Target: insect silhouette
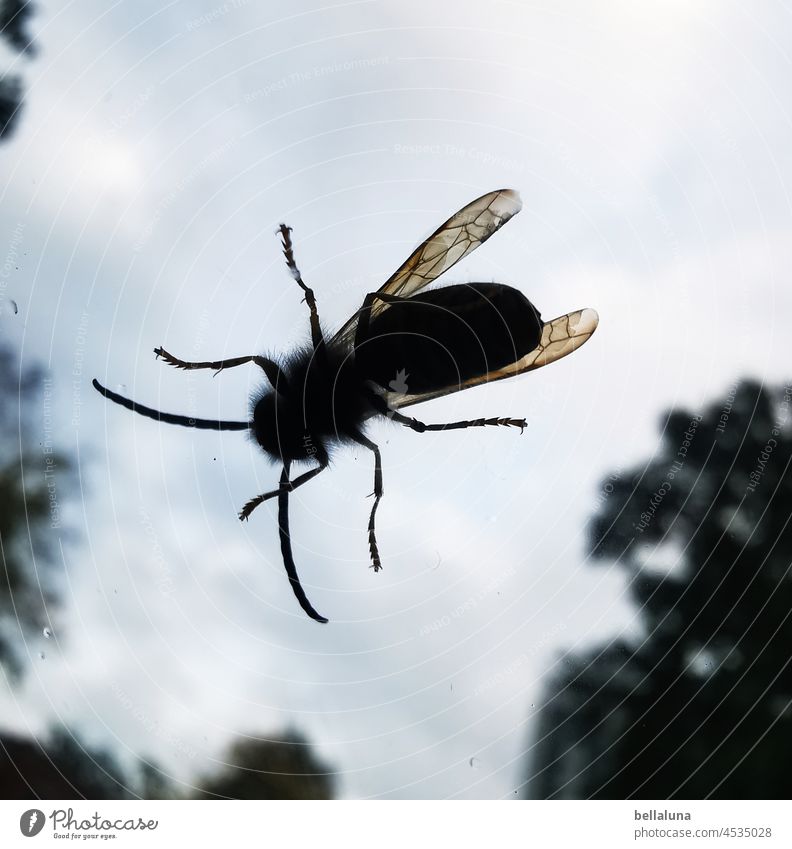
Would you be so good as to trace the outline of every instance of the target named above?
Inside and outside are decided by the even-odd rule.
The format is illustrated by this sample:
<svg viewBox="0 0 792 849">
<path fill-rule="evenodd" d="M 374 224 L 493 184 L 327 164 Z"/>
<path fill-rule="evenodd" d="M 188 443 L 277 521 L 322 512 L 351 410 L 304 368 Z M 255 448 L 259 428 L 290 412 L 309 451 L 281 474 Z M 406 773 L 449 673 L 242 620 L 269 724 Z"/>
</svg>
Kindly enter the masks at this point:
<svg viewBox="0 0 792 849">
<path fill-rule="evenodd" d="M 220 371 L 248 363 L 261 367 L 269 385 L 252 400 L 250 421 L 207 420 L 159 412 L 110 391 L 94 380 L 93 385 L 105 398 L 156 421 L 202 429 L 248 431 L 268 456 L 282 466 L 279 486 L 246 502 L 238 517 L 246 521 L 257 506 L 277 497 L 281 551 L 291 587 L 304 612 L 319 622 L 328 622 L 311 605 L 300 583 L 292 551 L 288 511 L 288 494 L 327 469 L 334 446 L 356 443 L 372 452 L 374 460 L 374 498 L 367 529 L 373 570 L 382 569 L 374 523 L 384 490 L 380 449 L 365 433 L 366 422 L 382 415 L 419 433 L 485 426 L 526 427 L 525 418 L 495 417 L 428 425 L 399 411 L 407 407 L 481 384 L 512 377 L 559 360 L 586 342 L 597 328 L 598 316 L 593 309 L 582 309 L 543 323 L 538 311 L 518 289 L 495 283 L 468 283 L 425 290 L 433 281 L 480 245 L 522 208 L 518 193 L 500 189 L 477 198 L 451 217 L 423 242 L 378 291 L 368 294 L 359 310 L 329 339 L 322 331 L 314 293 L 303 281 L 294 257 L 290 228 L 283 224 L 278 228 L 288 268 L 303 293 L 310 315 L 311 343 L 277 360 L 256 354 L 209 362 L 184 362 L 160 347 L 153 352 L 175 368 Z M 310 462 L 314 467 L 290 478 L 292 464 Z"/>
</svg>

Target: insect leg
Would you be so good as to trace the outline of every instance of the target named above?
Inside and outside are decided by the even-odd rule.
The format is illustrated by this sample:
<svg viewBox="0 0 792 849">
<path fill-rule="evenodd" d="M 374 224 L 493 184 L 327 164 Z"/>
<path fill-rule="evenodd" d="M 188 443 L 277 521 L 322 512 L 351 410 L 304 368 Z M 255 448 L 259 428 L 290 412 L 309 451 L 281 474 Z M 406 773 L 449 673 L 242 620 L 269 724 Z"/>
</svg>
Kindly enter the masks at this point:
<svg viewBox="0 0 792 849">
<path fill-rule="evenodd" d="M 383 415 L 420 433 L 428 431 L 440 431 L 482 426 L 510 426 L 519 427 L 522 433 L 528 422 L 524 419 L 501 418 L 497 417 L 438 424 L 426 424 L 414 418 L 408 417 L 390 408 L 384 398 L 375 392 L 370 392 L 368 398 L 376 410 Z"/>
<path fill-rule="evenodd" d="M 500 418 L 496 417 L 437 424 L 426 424 L 416 419 L 407 417 L 395 411 L 390 411 L 387 415 L 393 420 L 406 426 L 419 433 L 430 431 L 441 431 L 484 426 L 510 426 L 519 427 L 522 432 L 527 425 L 526 419 Z"/>
<path fill-rule="evenodd" d="M 265 501 L 277 496 L 280 498 L 284 491 L 288 493 L 302 485 L 314 477 L 327 468 L 326 462 L 290 481 L 287 474 L 285 480 L 282 475 L 279 488 L 257 496 L 246 503 L 238 515 L 240 520 L 247 520 L 255 508 Z"/>
<path fill-rule="evenodd" d="M 375 500 L 370 515 L 368 527 L 370 553 L 373 567 L 375 572 L 382 569 L 376 538 L 375 527 L 375 515 L 384 491 L 383 487 L 381 457 L 378 446 L 361 434 L 354 437 L 357 442 L 372 451 L 375 457 L 374 494 Z"/>
<path fill-rule="evenodd" d="M 184 361 L 172 355 L 163 348 L 159 347 L 153 350 L 157 357 L 162 359 L 169 364 L 177 368 L 186 370 L 205 369 L 215 369 L 215 376 L 223 370 L 252 362 L 262 368 L 273 387 L 282 390 L 288 385 L 285 376 L 276 363 L 265 357 L 253 355 L 215 361 L 192 362 Z"/>
<path fill-rule="evenodd" d="M 291 274 L 305 294 L 305 299 L 310 311 L 310 320 L 313 346 L 315 350 L 323 346 L 323 339 L 320 326 L 315 296 L 313 290 L 305 285 L 295 260 L 291 238 L 291 227 L 281 223 L 279 230 L 282 240 L 282 246 L 288 267 Z"/>
<path fill-rule="evenodd" d="M 288 506 L 289 486 L 289 465 L 285 463 L 281 476 L 281 487 L 278 492 L 278 498 L 279 512 L 278 517 L 281 548 L 285 569 L 294 594 L 303 610 L 313 619 L 322 623 L 329 621 L 317 612 L 310 603 L 302 587 L 296 568 L 292 552 L 289 528 Z"/>
</svg>

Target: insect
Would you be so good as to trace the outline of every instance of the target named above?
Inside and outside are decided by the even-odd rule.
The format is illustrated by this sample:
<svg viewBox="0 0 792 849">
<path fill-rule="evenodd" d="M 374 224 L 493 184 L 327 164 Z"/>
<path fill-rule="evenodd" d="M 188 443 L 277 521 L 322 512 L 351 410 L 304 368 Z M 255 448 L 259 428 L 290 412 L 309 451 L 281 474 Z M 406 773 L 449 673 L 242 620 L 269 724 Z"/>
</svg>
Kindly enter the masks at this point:
<svg viewBox="0 0 792 849">
<path fill-rule="evenodd" d="M 355 443 L 371 451 L 374 461 L 374 497 L 367 529 L 372 568 L 379 572 L 381 563 L 374 522 L 384 492 L 380 449 L 365 433 L 366 423 L 382 415 L 419 433 L 485 426 L 526 427 L 525 418 L 495 417 L 430 425 L 401 413 L 401 409 L 471 387 L 521 374 L 559 360 L 589 340 L 599 321 L 594 309 L 581 309 L 543 323 L 538 311 L 518 289 L 495 283 L 473 283 L 426 289 L 433 281 L 480 245 L 522 208 L 518 193 L 512 190 L 498 190 L 481 196 L 458 211 L 424 241 L 378 291 L 368 294 L 359 310 L 331 337 L 322 332 L 314 292 L 304 283 L 294 257 L 290 228 L 281 223 L 279 230 L 287 266 L 304 295 L 310 317 L 310 344 L 277 360 L 256 354 L 209 362 L 186 362 L 159 347 L 153 353 L 176 368 L 220 371 L 252 362 L 263 370 L 268 384 L 252 401 L 250 421 L 216 421 L 159 412 L 110 391 L 94 380 L 92 385 L 108 400 L 156 421 L 202 429 L 248 431 L 265 453 L 282 466 L 279 486 L 246 502 L 238 517 L 246 521 L 258 505 L 277 498 L 281 552 L 291 588 L 304 611 L 320 623 L 329 621 L 314 610 L 301 585 L 292 552 L 288 511 L 289 494 L 328 468 L 333 447 Z M 292 465 L 309 462 L 313 467 L 293 478 L 290 474 Z"/>
</svg>

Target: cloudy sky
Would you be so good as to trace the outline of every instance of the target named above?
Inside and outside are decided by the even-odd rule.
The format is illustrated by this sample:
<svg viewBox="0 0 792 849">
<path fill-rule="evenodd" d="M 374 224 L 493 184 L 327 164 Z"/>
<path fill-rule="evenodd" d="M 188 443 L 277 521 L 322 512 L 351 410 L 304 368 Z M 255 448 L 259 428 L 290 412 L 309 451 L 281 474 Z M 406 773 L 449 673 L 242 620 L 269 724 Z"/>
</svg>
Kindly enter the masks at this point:
<svg viewBox="0 0 792 849">
<path fill-rule="evenodd" d="M 264 4 L 240 1 L 41 3 L 34 21 L 39 56 L 14 62 L 25 75 L 29 97 L 17 134 L 1 151 L 0 253 L 15 264 L 0 293 L 20 308 L 0 314 L 3 337 L 50 370 L 55 444 L 78 459 L 80 491 L 60 505 L 71 534 L 57 530 L 66 572 L 65 598 L 51 637 L 29 645 L 30 671 L 24 689 L 0 696 L 4 726 L 38 732 L 55 717 L 92 738 L 157 760 L 181 782 L 214 767 L 230 737 L 301 729 L 340 773 L 340 792 L 351 797 L 510 797 L 524 778 L 543 682 L 564 651 L 637 628 L 618 569 L 586 563 L 584 523 L 596 507 L 603 476 L 650 458 L 658 441 L 661 410 L 680 404 L 696 409 L 747 373 L 776 382 L 788 377 L 792 250 L 790 80 L 792 16 L 782 3 L 652 2 L 473 3 L 466 0 Z M 386 493 L 377 516 L 384 571 L 369 569 L 366 532 L 373 468 L 368 451 L 339 453 L 330 472 L 293 495 L 294 552 L 309 597 L 332 622 L 320 627 L 298 609 L 283 572 L 273 506 L 265 505 L 243 526 L 235 514 L 250 497 L 272 487 L 278 474 L 241 434 L 196 433 L 150 422 L 104 402 L 90 387 L 91 377 L 160 410 L 241 419 L 260 380 L 253 367 L 221 374 L 176 372 L 154 359 L 154 346 L 191 360 L 280 351 L 307 337 L 307 311 L 282 259 L 274 228 L 283 220 L 292 226 L 298 260 L 328 328 L 340 325 L 438 223 L 477 195 L 504 186 L 521 191 L 524 211 L 452 273 L 453 281 L 496 280 L 520 287 L 548 318 L 586 305 L 600 312 L 601 327 L 586 348 L 546 370 L 425 405 L 424 421 L 487 415 L 526 416 L 529 429 L 420 435 L 385 422 L 369 432 L 382 445 Z"/>
</svg>

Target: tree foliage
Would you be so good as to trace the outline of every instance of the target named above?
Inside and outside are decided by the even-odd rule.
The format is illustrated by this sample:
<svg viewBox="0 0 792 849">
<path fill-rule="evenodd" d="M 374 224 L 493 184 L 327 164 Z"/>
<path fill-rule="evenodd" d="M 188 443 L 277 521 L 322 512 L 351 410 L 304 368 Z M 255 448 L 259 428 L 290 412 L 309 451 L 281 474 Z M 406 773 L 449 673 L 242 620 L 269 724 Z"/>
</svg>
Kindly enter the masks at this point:
<svg viewBox="0 0 792 849">
<path fill-rule="evenodd" d="M 660 446 L 650 461 L 625 475 L 612 475 L 603 486 L 607 496 L 588 527 L 592 558 L 623 568 L 642 623 L 642 636 L 563 658 L 563 670 L 550 680 L 529 769 L 528 795 L 535 798 L 705 798 L 786 798 L 792 794 L 792 782 L 787 765 L 792 752 L 792 420 L 792 385 L 774 389 L 744 381 L 699 415 L 681 409 L 666 416 Z"/>
<path fill-rule="evenodd" d="M 29 0 L 0 0 L 0 36 L 16 53 L 32 55 L 34 51 L 33 43 L 28 31 L 30 19 L 35 7 Z M 0 77 L 0 141 L 7 139 L 13 133 L 20 113 L 23 100 L 22 80 L 19 74 L 5 73 Z"/>
<path fill-rule="evenodd" d="M 21 367 L 14 352 L 9 348 L 0 347 L 0 516 L 0 663 L 11 676 L 17 676 L 32 656 L 29 637 L 39 636 L 49 624 L 59 597 L 61 559 L 59 545 L 61 534 L 61 508 L 72 484 L 69 461 L 50 441 L 55 432 L 54 422 L 48 425 L 48 391 L 43 382 L 43 374 L 37 366 Z"/>
<path fill-rule="evenodd" d="M 295 732 L 289 732 L 279 738 L 263 739 L 250 737 L 240 738 L 232 745 L 225 758 L 225 764 L 218 773 L 201 781 L 195 797 L 200 798 L 263 799 L 333 799 L 333 773 L 317 759 L 305 738 Z"/>
<path fill-rule="evenodd" d="M 0 737 L 0 799 L 126 799 L 134 797 L 123 771 L 113 756 L 106 751 L 87 746 L 64 728 L 57 726 L 45 739 L 21 738 L 7 734 Z"/>
</svg>

